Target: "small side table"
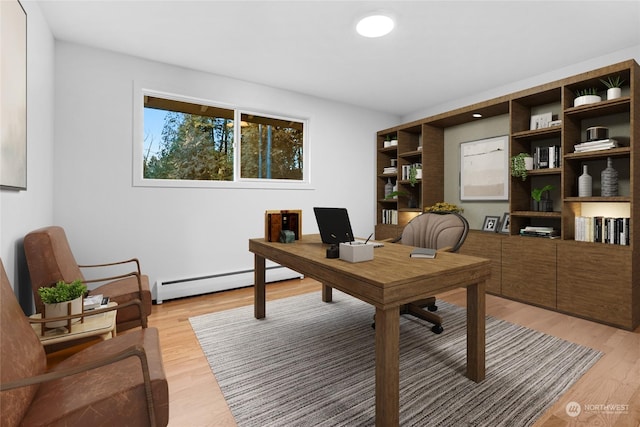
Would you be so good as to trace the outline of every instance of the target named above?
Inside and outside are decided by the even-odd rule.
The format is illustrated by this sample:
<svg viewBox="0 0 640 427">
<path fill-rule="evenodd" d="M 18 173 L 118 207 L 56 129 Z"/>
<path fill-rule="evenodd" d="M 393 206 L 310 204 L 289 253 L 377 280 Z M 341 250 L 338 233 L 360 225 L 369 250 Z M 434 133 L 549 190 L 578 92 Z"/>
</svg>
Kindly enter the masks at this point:
<svg viewBox="0 0 640 427">
<path fill-rule="evenodd" d="M 66 327 L 45 330 L 43 335 L 40 323 L 31 323 L 43 346 L 76 340 L 88 337 L 99 337 L 103 340 L 109 339 L 116 336 L 116 318 L 117 310 L 113 310 L 108 312 L 85 316 L 83 322 L 72 323 L 70 332 Z M 29 317 L 33 319 L 41 319 L 41 312 Z M 110 302 L 106 307 L 112 307 L 118 304 L 115 302 Z M 90 313 L 90 311 L 85 311 L 85 313 Z"/>
</svg>

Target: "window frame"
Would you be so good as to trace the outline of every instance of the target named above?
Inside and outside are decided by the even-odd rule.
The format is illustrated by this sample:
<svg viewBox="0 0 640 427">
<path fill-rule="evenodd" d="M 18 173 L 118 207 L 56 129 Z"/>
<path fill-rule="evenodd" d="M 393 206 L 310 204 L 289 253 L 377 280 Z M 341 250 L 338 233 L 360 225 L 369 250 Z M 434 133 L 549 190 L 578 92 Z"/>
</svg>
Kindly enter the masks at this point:
<svg viewBox="0 0 640 427">
<path fill-rule="evenodd" d="M 311 185 L 310 151 L 309 144 L 309 119 L 301 117 L 258 110 L 201 98 L 148 88 L 135 81 L 133 95 L 133 124 L 132 187 L 192 188 L 237 188 L 260 189 L 314 189 Z M 240 123 L 241 114 L 253 114 L 275 119 L 294 120 L 303 123 L 303 180 L 297 180 L 254 178 L 240 178 L 241 149 L 240 144 L 240 126 L 234 126 L 234 141 L 233 145 L 234 155 L 234 179 L 229 181 L 171 179 L 154 179 L 144 178 L 144 170 L 143 166 L 144 158 L 144 96 L 150 96 L 172 100 L 234 110 L 234 124 Z"/>
</svg>

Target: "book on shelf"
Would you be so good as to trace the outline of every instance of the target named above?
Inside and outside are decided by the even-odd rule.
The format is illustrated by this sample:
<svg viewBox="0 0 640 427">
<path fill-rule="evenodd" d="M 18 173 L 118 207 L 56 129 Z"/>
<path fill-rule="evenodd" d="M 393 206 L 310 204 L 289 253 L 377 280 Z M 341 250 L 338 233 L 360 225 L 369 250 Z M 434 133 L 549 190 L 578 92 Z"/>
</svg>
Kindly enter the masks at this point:
<svg viewBox="0 0 640 427">
<path fill-rule="evenodd" d="M 397 167 L 384 167 L 383 170 L 383 174 L 387 175 L 388 174 L 397 174 Z"/>
<path fill-rule="evenodd" d="M 436 257 L 436 251 L 435 249 L 427 248 L 416 248 L 410 253 L 410 257 L 415 258 L 427 258 L 432 259 Z"/>
<path fill-rule="evenodd" d="M 384 224 L 388 224 L 397 225 L 398 223 L 398 211 L 394 209 L 382 209 L 382 214 L 381 223 Z"/>
<path fill-rule="evenodd" d="M 574 240 L 579 241 L 611 244 L 624 245 L 629 245 L 630 235 L 630 218 L 619 217 L 619 218 L 596 216 L 598 217 L 591 217 L 577 216 L 575 219 L 575 225 Z"/>
<path fill-rule="evenodd" d="M 527 226 L 524 228 L 520 229 L 520 235 L 523 236 L 537 237 L 554 238 L 558 238 L 559 234 L 557 230 L 552 227 L 545 227 Z"/>
<path fill-rule="evenodd" d="M 614 139 L 601 139 L 603 140 L 598 140 L 583 142 L 574 145 L 574 152 L 583 152 L 604 150 L 618 147 L 618 142 Z"/>
<path fill-rule="evenodd" d="M 533 154 L 534 162 L 534 169 L 556 168 L 560 167 L 561 163 L 561 154 L 559 145 L 554 145 L 552 146 L 540 146 L 536 147 Z"/>
</svg>

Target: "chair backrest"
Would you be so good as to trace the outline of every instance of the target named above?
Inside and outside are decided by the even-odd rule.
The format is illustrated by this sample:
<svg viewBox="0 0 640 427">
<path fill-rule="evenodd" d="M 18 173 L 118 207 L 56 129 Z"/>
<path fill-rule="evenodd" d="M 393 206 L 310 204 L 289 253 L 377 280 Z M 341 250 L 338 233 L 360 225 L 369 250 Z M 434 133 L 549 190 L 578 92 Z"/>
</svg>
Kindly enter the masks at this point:
<svg viewBox="0 0 640 427">
<path fill-rule="evenodd" d="M 24 237 L 24 249 L 31 280 L 36 312 L 42 312 L 43 305 L 37 290 L 44 286 L 53 286 L 59 281 L 70 283 L 76 280 L 85 280 L 70 248 L 64 229 L 58 226 L 49 226 L 31 232 Z"/>
<path fill-rule="evenodd" d="M 456 252 L 462 245 L 468 233 L 469 226 L 467 220 L 461 215 L 457 213 L 438 214 L 434 213 L 423 213 L 412 220 L 406 225 L 403 231 L 401 239 L 402 244 L 439 250 L 443 248 L 450 247 L 452 252 Z"/>
<path fill-rule="evenodd" d="M 0 261 L 0 329 L 0 358 L 2 365 L 0 372 L 0 381 L 3 383 L 27 377 L 38 375 L 45 372 L 47 363 L 45 352 L 35 332 L 29 323 L 17 300 L 8 278 L 1 260 Z M 0 412 L 2 416 L 2 425 L 14 426 L 20 423 L 38 388 L 37 384 L 12 390 L 0 392 Z"/>
</svg>

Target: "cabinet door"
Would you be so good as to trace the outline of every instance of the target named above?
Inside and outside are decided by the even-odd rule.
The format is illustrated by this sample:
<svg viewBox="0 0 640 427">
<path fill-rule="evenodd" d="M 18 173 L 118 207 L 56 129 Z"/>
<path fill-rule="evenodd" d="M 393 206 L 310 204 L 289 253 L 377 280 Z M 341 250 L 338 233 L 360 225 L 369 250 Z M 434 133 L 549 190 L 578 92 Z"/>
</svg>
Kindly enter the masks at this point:
<svg viewBox="0 0 640 427">
<path fill-rule="evenodd" d="M 558 309 L 580 316 L 629 329 L 633 327 L 632 278 L 632 253 L 629 248 L 603 244 L 592 244 L 576 242 L 562 242 L 558 247 Z"/>
<path fill-rule="evenodd" d="M 502 295 L 525 302 L 555 309 L 556 305 L 556 240 L 533 237 L 512 236 L 502 241 Z"/>
<path fill-rule="evenodd" d="M 501 269 L 502 255 L 501 242 L 505 236 L 497 234 L 471 230 L 459 251 L 462 254 L 486 258 L 491 260 L 491 277 L 486 283 L 486 291 L 499 295 L 501 294 Z"/>
</svg>

